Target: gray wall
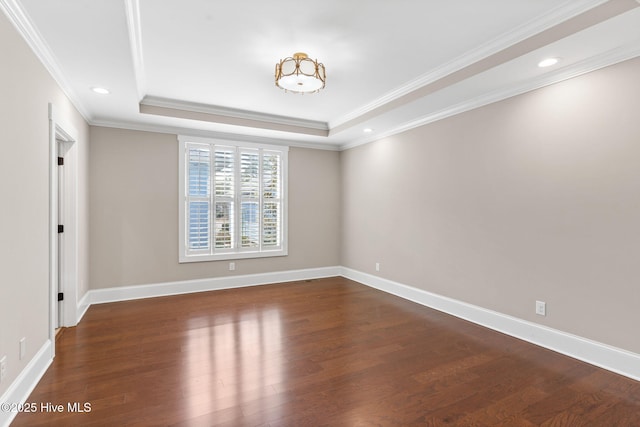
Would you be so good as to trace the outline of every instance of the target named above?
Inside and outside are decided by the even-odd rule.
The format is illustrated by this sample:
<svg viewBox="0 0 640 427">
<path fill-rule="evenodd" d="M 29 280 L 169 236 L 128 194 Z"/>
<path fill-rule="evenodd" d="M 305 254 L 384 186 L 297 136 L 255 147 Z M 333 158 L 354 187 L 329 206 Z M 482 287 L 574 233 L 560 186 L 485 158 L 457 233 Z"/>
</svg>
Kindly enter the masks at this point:
<svg viewBox="0 0 640 427">
<path fill-rule="evenodd" d="M 332 266 L 340 265 L 340 165 L 338 152 L 297 148 L 292 147 L 289 152 L 289 256 L 282 257 L 236 260 L 236 271 L 228 271 L 229 261 L 187 263 L 178 264 L 178 144 L 176 135 L 135 131 L 98 127 L 91 127 L 90 183 L 91 187 L 91 289 L 174 281 Z"/>
<path fill-rule="evenodd" d="M 419 288 L 640 353 L 640 341 L 637 329 L 640 324 L 640 154 L 640 59 L 636 59 L 438 122 L 342 153 L 343 201 L 342 265 Z M 535 299 L 547 301 L 548 317 L 534 315 Z M 375 262 L 381 262 L 381 272 L 375 273 Z"/>
<path fill-rule="evenodd" d="M 59 115 L 76 128 L 79 138 L 75 160 L 78 164 L 78 227 L 79 297 L 83 296 L 88 287 L 88 205 L 87 200 L 88 126 L 68 100 L 34 54 L 4 15 L 0 12 L 0 51 L 2 55 L 0 70 L 0 140 L 3 161 L 0 170 L 0 237 L 0 357 L 7 355 L 8 375 L 0 386 L 1 396 L 48 339 L 49 313 L 49 130 L 48 104 L 53 103 Z M 19 360 L 19 339 L 26 337 L 26 356 Z"/>
</svg>

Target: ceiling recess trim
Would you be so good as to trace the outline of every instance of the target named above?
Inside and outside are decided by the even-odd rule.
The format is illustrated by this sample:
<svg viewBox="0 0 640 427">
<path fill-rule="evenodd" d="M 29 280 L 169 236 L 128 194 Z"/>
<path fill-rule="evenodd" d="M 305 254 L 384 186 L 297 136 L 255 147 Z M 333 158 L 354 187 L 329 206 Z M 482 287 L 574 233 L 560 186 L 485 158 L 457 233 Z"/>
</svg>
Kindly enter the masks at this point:
<svg viewBox="0 0 640 427">
<path fill-rule="evenodd" d="M 336 144 L 318 143 L 267 137 L 252 135 L 248 135 L 190 128 L 180 126 L 176 126 L 152 124 L 143 123 L 105 120 L 95 120 L 91 125 L 110 128 L 149 132 L 205 137 L 216 139 L 243 142 L 247 142 L 294 147 L 316 149 L 331 151 L 339 151 L 340 147 Z"/>
<path fill-rule="evenodd" d="M 365 105 L 339 118 L 329 122 L 329 127 L 333 129 L 358 118 L 404 96 L 433 83 L 451 74 L 489 57 L 513 45 L 522 41 L 607 2 L 607 0 L 583 0 L 576 2 L 570 2 L 558 7 L 536 19 L 530 21 L 511 31 L 501 35 L 486 43 L 433 70 Z"/>
<path fill-rule="evenodd" d="M 328 136 L 329 132 L 328 124 L 324 122 L 300 119 L 257 112 L 177 100 L 149 96 L 145 96 L 139 105 L 140 113 L 152 114 L 171 117 L 251 127 L 298 133 L 317 136 Z"/>
<path fill-rule="evenodd" d="M 640 39 L 633 42 L 569 66 L 559 69 L 553 73 L 545 74 L 527 81 L 514 84 L 508 87 L 492 91 L 441 110 L 410 121 L 385 132 L 361 138 L 355 141 L 340 145 L 340 150 L 345 150 L 386 138 L 416 128 L 494 103 L 588 73 L 640 56 Z"/>
<path fill-rule="evenodd" d="M 125 12 L 129 36 L 129 40 L 136 85 L 138 100 L 142 100 L 146 93 L 146 86 L 144 60 L 143 52 L 141 18 L 139 0 L 125 0 Z"/>
<path fill-rule="evenodd" d="M 531 21 L 523 26 L 488 43 L 472 53 L 460 57 L 337 120 L 328 123 L 266 114 L 250 111 L 150 97 L 143 98 L 145 87 L 139 0 L 124 0 L 138 94 L 142 100 L 139 105 L 142 113 L 144 109 L 157 110 L 155 114 L 204 121 L 224 123 L 312 135 L 328 136 L 330 128 L 352 125 L 365 115 L 424 87 L 482 59 L 525 39 L 565 21 L 606 3 L 613 7 L 632 9 L 640 0 L 585 0 L 568 2 L 536 20 Z M 84 107 L 61 71 L 58 61 L 17 0 L 0 0 L 0 8 L 44 66 L 76 109 L 90 125 L 190 134 L 199 134 L 226 139 L 242 140 L 245 136 L 211 131 L 196 131 L 179 127 L 138 124 L 116 121 L 102 121 L 92 117 Z M 346 149 L 371 142 L 466 111 L 495 102 L 640 55 L 627 49 L 626 53 L 621 53 L 623 49 L 618 53 L 621 59 L 611 59 L 617 55 L 601 55 L 583 63 L 592 65 L 591 69 L 575 72 L 567 77 L 560 77 L 559 73 L 571 74 L 567 69 L 563 69 L 548 77 L 549 81 L 535 83 L 529 82 L 469 100 L 446 109 L 406 123 L 382 134 L 368 136 L 343 145 L 287 141 L 286 145 L 326 149 Z M 271 142 L 284 141 L 265 138 Z M 257 136 L 246 136 L 255 141 Z M 594 65 L 599 60 L 601 65 Z"/>
</svg>

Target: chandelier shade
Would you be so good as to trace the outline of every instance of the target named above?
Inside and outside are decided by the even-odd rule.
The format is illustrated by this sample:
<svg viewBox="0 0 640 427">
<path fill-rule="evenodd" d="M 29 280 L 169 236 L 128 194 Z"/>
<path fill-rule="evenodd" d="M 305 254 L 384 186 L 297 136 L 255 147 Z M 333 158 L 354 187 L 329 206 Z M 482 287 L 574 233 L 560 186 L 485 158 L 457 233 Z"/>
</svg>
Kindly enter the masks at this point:
<svg viewBox="0 0 640 427">
<path fill-rule="evenodd" d="M 275 85 L 287 91 L 298 93 L 312 93 L 317 92 L 325 87 L 326 75 L 325 66 L 317 61 L 309 58 L 307 54 L 299 52 L 290 57 L 287 57 L 276 64 L 275 75 Z"/>
</svg>

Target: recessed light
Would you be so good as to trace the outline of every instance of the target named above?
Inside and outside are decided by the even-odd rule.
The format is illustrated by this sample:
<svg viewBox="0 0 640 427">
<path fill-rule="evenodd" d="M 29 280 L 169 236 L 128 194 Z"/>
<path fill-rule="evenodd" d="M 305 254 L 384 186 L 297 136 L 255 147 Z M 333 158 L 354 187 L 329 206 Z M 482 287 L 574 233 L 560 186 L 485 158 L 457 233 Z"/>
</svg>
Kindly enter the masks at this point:
<svg viewBox="0 0 640 427">
<path fill-rule="evenodd" d="M 363 129 L 364 134 L 365 133 L 369 133 L 373 132 L 373 129 L 371 128 L 367 128 Z"/>
<path fill-rule="evenodd" d="M 559 58 L 555 57 L 550 57 L 552 58 L 547 58 L 543 60 L 538 63 L 538 67 L 542 67 L 540 68 L 552 66 L 558 63 L 559 62 Z"/>
<path fill-rule="evenodd" d="M 93 87 L 90 89 L 96 93 L 104 95 L 110 94 L 110 92 L 108 89 L 100 87 Z"/>
</svg>

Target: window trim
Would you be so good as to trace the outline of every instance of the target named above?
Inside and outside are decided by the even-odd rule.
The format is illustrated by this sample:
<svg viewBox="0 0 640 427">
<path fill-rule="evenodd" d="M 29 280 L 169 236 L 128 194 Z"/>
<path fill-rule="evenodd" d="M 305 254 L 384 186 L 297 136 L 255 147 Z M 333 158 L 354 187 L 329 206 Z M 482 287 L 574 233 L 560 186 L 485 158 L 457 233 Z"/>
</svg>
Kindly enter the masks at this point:
<svg viewBox="0 0 640 427">
<path fill-rule="evenodd" d="M 236 141 L 213 138 L 198 137 L 183 135 L 178 135 L 179 154 L 178 159 L 178 205 L 179 214 L 178 223 L 178 237 L 179 263 L 203 262 L 207 261 L 230 260 L 285 256 L 288 254 L 288 146 L 272 145 Z M 187 193 L 186 188 L 188 181 L 186 175 L 188 158 L 186 154 L 187 143 L 215 145 L 221 145 L 231 147 L 235 147 L 238 153 L 243 149 L 260 149 L 281 152 L 281 168 L 282 194 L 281 198 L 282 206 L 282 244 L 278 249 L 268 250 L 255 250 L 235 248 L 233 252 L 224 251 L 219 253 L 193 254 L 188 254 L 187 233 Z M 233 196 L 237 203 L 238 196 Z M 214 223 L 209 225 L 214 228 Z"/>
</svg>

